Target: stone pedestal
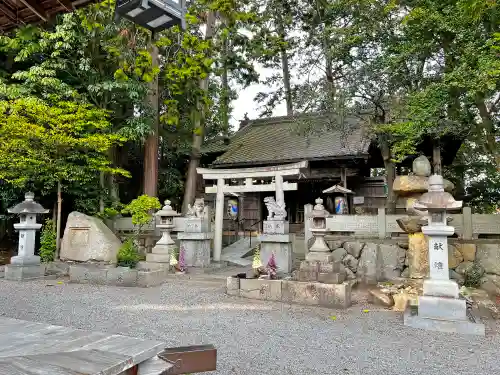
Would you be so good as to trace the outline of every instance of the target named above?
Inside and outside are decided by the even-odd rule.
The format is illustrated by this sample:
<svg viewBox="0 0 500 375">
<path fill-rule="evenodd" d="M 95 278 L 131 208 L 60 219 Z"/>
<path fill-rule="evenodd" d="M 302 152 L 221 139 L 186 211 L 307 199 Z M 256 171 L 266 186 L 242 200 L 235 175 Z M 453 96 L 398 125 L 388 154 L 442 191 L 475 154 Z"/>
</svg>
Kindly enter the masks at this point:
<svg viewBox="0 0 500 375">
<path fill-rule="evenodd" d="M 264 266 L 267 264 L 273 253 L 274 253 L 277 266 L 279 272 L 290 273 L 293 266 L 293 247 L 294 235 L 289 233 L 289 223 L 284 220 L 268 220 L 263 222 L 263 233 L 260 237 L 261 246 L 260 250 L 261 260 Z"/>
<path fill-rule="evenodd" d="M 184 250 L 185 264 L 188 267 L 206 267 L 210 266 L 211 241 L 213 238 L 213 233 L 210 232 L 210 223 L 208 218 L 202 217 L 189 217 L 185 219 L 185 231 L 178 233 L 178 238 L 180 241 L 180 248 Z"/>
</svg>

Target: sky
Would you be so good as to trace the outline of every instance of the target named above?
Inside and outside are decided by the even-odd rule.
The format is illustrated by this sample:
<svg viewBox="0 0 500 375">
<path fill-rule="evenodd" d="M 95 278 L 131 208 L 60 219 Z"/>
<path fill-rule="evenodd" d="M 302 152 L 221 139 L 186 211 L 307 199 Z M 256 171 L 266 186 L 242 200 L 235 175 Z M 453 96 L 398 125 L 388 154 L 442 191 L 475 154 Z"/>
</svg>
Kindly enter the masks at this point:
<svg viewBox="0 0 500 375">
<path fill-rule="evenodd" d="M 232 102 L 233 109 L 232 113 L 232 117 L 230 122 L 234 130 L 238 129 L 240 121 L 244 118 L 246 112 L 250 119 L 258 118 L 260 113 L 259 107 L 259 103 L 253 101 L 255 97 L 259 92 L 270 92 L 272 89 L 262 84 L 253 84 L 248 87 L 238 91 L 238 98 Z M 255 69 L 260 75 L 260 80 L 263 80 L 274 72 L 272 69 L 265 68 L 256 63 Z M 286 105 L 284 101 L 278 105 L 273 112 L 273 116 L 279 116 L 286 115 Z"/>
</svg>

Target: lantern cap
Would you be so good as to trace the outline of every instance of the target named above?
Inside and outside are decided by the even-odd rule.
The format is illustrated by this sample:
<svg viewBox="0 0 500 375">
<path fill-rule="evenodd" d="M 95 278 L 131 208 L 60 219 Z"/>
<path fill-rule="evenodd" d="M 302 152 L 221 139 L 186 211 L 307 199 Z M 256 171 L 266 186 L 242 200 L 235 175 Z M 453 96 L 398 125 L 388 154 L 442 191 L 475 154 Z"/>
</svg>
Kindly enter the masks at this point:
<svg viewBox="0 0 500 375">
<path fill-rule="evenodd" d="M 45 214 L 49 212 L 49 210 L 44 208 L 38 203 L 34 201 L 34 193 L 28 191 L 25 195 L 25 200 L 13 207 L 8 209 L 8 213 L 19 214 Z"/>
<path fill-rule="evenodd" d="M 329 216 L 329 212 L 324 208 L 323 203 L 323 199 L 319 198 L 318 197 L 315 201 L 315 205 L 313 209 L 309 215 L 310 218 L 325 218 Z"/>
<path fill-rule="evenodd" d="M 428 192 L 423 194 L 414 204 L 414 208 L 418 210 L 441 211 L 450 211 L 462 209 L 463 201 L 456 201 L 450 193 L 444 191 L 444 181 L 442 175 L 433 175 L 429 177 L 429 183 Z"/>
<path fill-rule="evenodd" d="M 173 217 L 180 216 L 180 214 L 175 211 L 171 206 L 171 201 L 169 200 L 165 200 L 164 203 L 165 204 L 162 209 L 155 213 L 155 216 L 162 217 Z"/>
</svg>

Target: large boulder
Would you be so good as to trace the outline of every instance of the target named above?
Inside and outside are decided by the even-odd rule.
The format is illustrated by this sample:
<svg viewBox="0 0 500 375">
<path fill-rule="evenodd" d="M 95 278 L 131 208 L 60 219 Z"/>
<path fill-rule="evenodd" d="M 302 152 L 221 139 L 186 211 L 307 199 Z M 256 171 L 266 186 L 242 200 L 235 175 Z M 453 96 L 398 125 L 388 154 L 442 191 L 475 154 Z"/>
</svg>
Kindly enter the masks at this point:
<svg viewBox="0 0 500 375">
<path fill-rule="evenodd" d="M 406 254 L 405 250 L 396 245 L 391 245 L 381 244 L 379 246 L 380 254 L 382 262 L 382 277 L 389 280 L 400 277 L 401 273 L 404 268 Z"/>
<path fill-rule="evenodd" d="M 453 245 L 448 245 L 448 265 L 449 269 L 455 269 L 459 264 L 463 262 L 464 259 L 462 253 Z"/>
<path fill-rule="evenodd" d="M 456 244 L 457 249 L 460 251 L 464 259 L 464 261 L 473 262 L 475 262 L 474 261 L 476 257 L 476 253 L 477 249 L 475 244 Z"/>
<path fill-rule="evenodd" d="M 336 263 L 341 262 L 346 255 L 347 255 L 347 251 L 343 248 L 339 248 L 335 250 L 331 253 L 331 254 L 333 258 L 333 262 Z"/>
<path fill-rule="evenodd" d="M 491 274 L 485 274 L 481 280 L 481 288 L 487 292 L 493 295 L 500 296 L 500 276 Z"/>
<path fill-rule="evenodd" d="M 409 240 L 407 255 L 407 263 L 409 271 L 408 272 L 410 278 L 417 279 L 422 279 L 428 276 L 429 272 L 429 264 L 428 243 L 427 239 L 423 233 L 408 234 L 408 242 Z"/>
<path fill-rule="evenodd" d="M 359 261 L 357 275 L 360 280 L 365 283 L 370 284 L 375 284 L 378 280 L 382 278 L 382 269 L 381 271 L 382 260 L 379 249 L 379 245 L 374 243 L 366 243 L 361 254 Z"/>
<path fill-rule="evenodd" d="M 412 195 L 416 193 L 424 193 L 428 191 L 428 177 L 413 175 L 408 175 L 406 176 L 397 176 L 394 181 L 393 185 L 393 189 L 399 196 L 403 196 Z M 444 189 L 448 192 L 452 192 L 454 188 L 454 184 L 448 180 L 444 179 Z"/>
<path fill-rule="evenodd" d="M 355 257 L 355 258 L 359 258 L 360 255 L 362 250 L 365 245 L 363 242 L 344 242 L 343 247 L 347 252 L 349 254 Z"/>
<path fill-rule="evenodd" d="M 414 174 L 418 176 L 429 177 L 431 174 L 431 165 L 429 161 L 425 156 L 421 155 L 414 160 L 412 164 L 412 170 Z"/>
<path fill-rule="evenodd" d="M 478 244 L 477 247 L 476 258 L 476 262 L 484 269 L 486 273 L 491 274 L 500 275 L 500 244 Z"/>
<path fill-rule="evenodd" d="M 61 245 L 60 257 L 64 260 L 81 261 L 79 262 L 95 261 L 112 263 L 116 263 L 117 259 L 117 254 L 122 243 L 115 235 L 100 219 L 77 212 L 72 212 L 68 217 Z"/>
<path fill-rule="evenodd" d="M 353 272 L 357 272 L 357 271 L 359 260 L 354 257 L 353 255 L 349 254 L 348 254 L 343 258 L 342 263 Z"/>
</svg>

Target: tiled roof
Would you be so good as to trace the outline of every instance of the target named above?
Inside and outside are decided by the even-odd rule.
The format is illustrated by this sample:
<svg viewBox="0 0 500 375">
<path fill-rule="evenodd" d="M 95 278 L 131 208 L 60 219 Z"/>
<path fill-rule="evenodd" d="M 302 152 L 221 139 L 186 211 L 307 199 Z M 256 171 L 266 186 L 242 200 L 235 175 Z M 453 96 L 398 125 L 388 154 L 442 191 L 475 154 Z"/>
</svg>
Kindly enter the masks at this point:
<svg viewBox="0 0 500 375">
<path fill-rule="evenodd" d="M 359 119 L 355 118 L 345 118 L 342 122 L 330 115 L 303 115 L 293 117 L 289 116 L 250 121 L 245 127 L 233 135 L 225 153 L 215 160 L 214 166 L 226 166 L 270 164 L 303 160 L 323 160 L 345 158 L 363 158 L 368 156 L 368 149 L 371 143 L 370 138 L 363 128 Z"/>
</svg>

